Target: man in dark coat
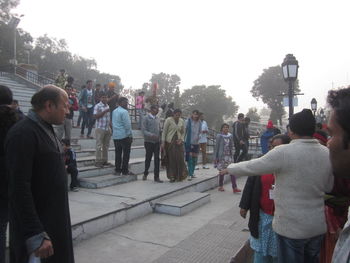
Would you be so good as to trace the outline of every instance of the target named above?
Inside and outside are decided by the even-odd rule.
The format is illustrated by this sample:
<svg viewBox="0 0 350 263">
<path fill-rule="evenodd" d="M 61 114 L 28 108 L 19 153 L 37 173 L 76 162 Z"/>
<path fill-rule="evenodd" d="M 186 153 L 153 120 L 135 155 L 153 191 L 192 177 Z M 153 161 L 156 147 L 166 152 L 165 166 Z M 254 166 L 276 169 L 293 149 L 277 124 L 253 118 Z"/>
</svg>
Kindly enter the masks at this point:
<svg viewBox="0 0 350 263">
<path fill-rule="evenodd" d="M 67 189 L 67 179 L 62 148 L 54 132 L 52 124 L 59 125 L 63 123 L 65 116 L 69 111 L 67 92 L 57 87 L 52 85 L 41 89 L 33 96 L 31 102 L 33 109 L 29 113 L 27 117 L 13 126 L 7 136 L 5 144 L 6 162 L 8 174 L 9 186 L 10 252 L 11 263 L 22 263 L 27 262 L 30 255 L 34 255 L 41 258 L 41 262 L 58 263 L 74 263 L 69 207 Z"/>
</svg>

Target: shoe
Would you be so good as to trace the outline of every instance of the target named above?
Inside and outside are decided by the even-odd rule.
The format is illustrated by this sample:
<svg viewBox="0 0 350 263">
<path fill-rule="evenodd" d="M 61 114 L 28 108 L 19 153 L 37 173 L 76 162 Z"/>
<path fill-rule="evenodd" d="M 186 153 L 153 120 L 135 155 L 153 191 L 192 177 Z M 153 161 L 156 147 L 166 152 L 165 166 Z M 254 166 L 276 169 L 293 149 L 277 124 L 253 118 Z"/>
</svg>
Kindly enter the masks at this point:
<svg viewBox="0 0 350 263">
<path fill-rule="evenodd" d="M 242 191 L 240 189 L 236 188 L 234 188 L 233 191 L 233 193 L 240 193 Z"/>
<path fill-rule="evenodd" d="M 122 173 L 123 176 L 134 175 L 133 173 L 129 171 L 130 172 L 124 173 Z"/>
<path fill-rule="evenodd" d="M 80 138 L 84 138 L 85 137 L 83 133 L 82 135 L 81 133 Z"/>
<path fill-rule="evenodd" d="M 120 176 L 122 174 L 120 172 L 114 171 L 114 173 L 113 174 L 117 176 Z"/>
<path fill-rule="evenodd" d="M 147 180 L 147 176 L 145 174 L 142 178 L 143 181 L 146 181 Z"/>
<path fill-rule="evenodd" d="M 210 167 L 206 166 L 201 167 L 204 169 L 210 169 Z"/>
<path fill-rule="evenodd" d="M 154 182 L 159 183 L 163 183 L 163 181 L 159 179 L 155 179 Z"/>
<path fill-rule="evenodd" d="M 103 162 L 103 165 L 106 166 L 110 166 L 112 164 L 109 162 Z"/>
<path fill-rule="evenodd" d="M 224 191 L 226 190 L 222 187 L 219 187 L 218 190 L 219 191 L 223 192 Z"/>
<path fill-rule="evenodd" d="M 198 168 L 196 165 L 195 170 L 199 170 L 199 166 Z"/>
<path fill-rule="evenodd" d="M 87 139 L 94 139 L 92 136 L 88 135 L 87 134 Z"/>
<path fill-rule="evenodd" d="M 192 177 L 190 175 L 187 180 L 190 181 L 192 181 Z"/>
<path fill-rule="evenodd" d="M 193 178 L 197 178 L 194 174 L 192 177 Z"/>
<path fill-rule="evenodd" d="M 74 192 L 78 192 L 79 190 L 79 188 L 78 187 L 75 187 L 71 188 L 71 191 Z"/>
<path fill-rule="evenodd" d="M 171 179 L 170 182 L 170 183 L 174 183 L 175 181 L 175 179 Z"/>
</svg>

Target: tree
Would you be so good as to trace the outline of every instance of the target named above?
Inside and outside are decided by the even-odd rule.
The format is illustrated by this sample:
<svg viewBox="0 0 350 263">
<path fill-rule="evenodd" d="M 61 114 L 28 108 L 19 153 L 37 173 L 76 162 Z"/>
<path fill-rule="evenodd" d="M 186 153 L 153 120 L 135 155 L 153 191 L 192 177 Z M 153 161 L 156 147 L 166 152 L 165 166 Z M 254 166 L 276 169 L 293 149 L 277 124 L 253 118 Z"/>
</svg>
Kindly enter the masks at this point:
<svg viewBox="0 0 350 263">
<path fill-rule="evenodd" d="M 0 0 L 0 21 L 8 21 L 10 17 L 10 13 L 11 9 L 15 8 L 19 3 L 21 1 L 17 0 Z"/>
<path fill-rule="evenodd" d="M 209 127 L 219 129 L 221 125 L 224 121 L 224 119 L 232 117 L 237 113 L 238 107 L 231 97 L 226 95 L 226 91 L 222 89 L 219 85 L 215 85 L 209 86 L 202 85 L 200 86 L 194 86 L 190 89 L 186 89 L 181 96 L 181 100 L 182 108 L 184 115 L 187 115 L 196 109 L 204 113 L 206 121 L 208 122 Z"/>
<path fill-rule="evenodd" d="M 256 98 L 257 100 L 261 99 L 271 110 L 270 119 L 275 123 L 277 123 L 277 119 L 282 125 L 282 116 L 286 113 L 284 109 L 282 104 L 283 98 L 282 94 L 288 94 L 288 84 L 283 80 L 282 70 L 280 66 L 275 66 L 264 70 L 262 74 L 254 82 L 254 84 L 251 90 L 252 96 Z M 294 89 L 295 93 L 300 91 L 298 83 L 296 80 Z"/>
<path fill-rule="evenodd" d="M 179 87 L 181 80 L 179 76 L 175 74 L 172 75 L 165 73 L 162 72 L 158 74 L 152 74 L 152 78 L 150 79 L 150 83 L 148 87 L 152 87 L 151 85 L 158 82 L 158 86 L 157 95 L 160 99 L 161 104 L 162 103 L 167 103 L 174 102 L 175 100 L 175 96 L 176 92 Z M 145 85 L 144 83 L 144 87 L 146 87 Z"/>
<path fill-rule="evenodd" d="M 0 21 L 0 65 L 5 65 L 9 63 L 10 59 L 13 59 L 14 55 L 14 29 L 10 27 L 4 22 Z M 27 32 L 17 27 L 16 32 L 16 49 L 17 59 L 19 63 L 25 63 L 27 60 L 27 55 L 25 49 L 25 44 L 29 44 L 33 42 L 32 36 Z"/>
<path fill-rule="evenodd" d="M 259 116 L 257 108 L 253 107 L 252 107 L 248 109 L 248 114 L 247 112 L 246 117 L 249 117 L 252 122 L 259 122 L 260 120 L 260 116 Z"/>
</svg>

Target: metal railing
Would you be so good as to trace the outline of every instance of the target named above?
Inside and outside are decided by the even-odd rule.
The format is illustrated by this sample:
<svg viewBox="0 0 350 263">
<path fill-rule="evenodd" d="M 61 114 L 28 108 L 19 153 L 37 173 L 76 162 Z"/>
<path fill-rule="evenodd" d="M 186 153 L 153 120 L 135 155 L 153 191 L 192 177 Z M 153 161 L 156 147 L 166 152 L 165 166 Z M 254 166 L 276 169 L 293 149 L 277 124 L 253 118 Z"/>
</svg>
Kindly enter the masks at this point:
<svg viewBox="0 0 350 263">
<path fill-rule="evenodd" d="M 25 79 L 26 80 L 40 87 L 42 87 L 49 84 L 53 84 L 54 82 L 53 80 L 42 76 L 35 73 L 24 68 L 18 66 L 14 66 L 14 74 Z"/>
</svg>

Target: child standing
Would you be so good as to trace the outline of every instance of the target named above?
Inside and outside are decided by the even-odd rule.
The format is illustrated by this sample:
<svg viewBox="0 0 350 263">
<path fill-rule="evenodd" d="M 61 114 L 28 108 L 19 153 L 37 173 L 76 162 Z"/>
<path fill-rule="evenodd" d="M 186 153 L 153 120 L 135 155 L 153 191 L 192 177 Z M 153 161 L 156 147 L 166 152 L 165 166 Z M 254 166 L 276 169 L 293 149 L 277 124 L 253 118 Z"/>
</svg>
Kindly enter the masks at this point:
<svg viewBox="0 0 350 263">
<path fill-rule="evenodd" d="M 219 171 L 226 169 L 229 164 L 233 163 L 233 139 L 232 134 L 229 133 L 229 125 L 225 123 L 221 126 L 221 133 L 217 135 L 216 140 L 216 144 L 214 152 L 214 161 L 216 166 Z M 241 190 L 237 188 L 236 180 L 235 176 L 231 174 L 230 176 L 232 185 L 233 193 L 237 193 L 241 192 Z M 218 190 L 220 191 L 224 191 L 223 185 L 224 179 L 224 175 L 219 175 L 219 186 Z"/>
<path fill-rule="evenodd" d="M 70 140 L 66 139 L 63 139 L 62 142 L 64 148 L 65 158 L 66 171 L 71 175 L 71 179 L 70 190 L 74 192 L 78 192 L 79 191 L 78 186 L 79 186 L 78 179 L 78 172 L 76 160 L 76 154 L 73 149 L 72 149 L 70 144 Z"/>
</svg>

